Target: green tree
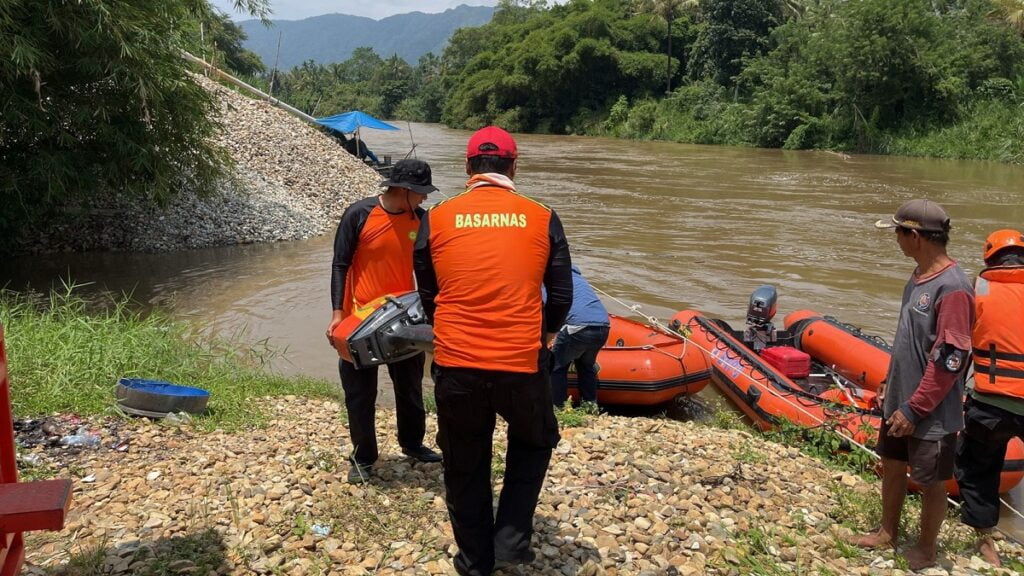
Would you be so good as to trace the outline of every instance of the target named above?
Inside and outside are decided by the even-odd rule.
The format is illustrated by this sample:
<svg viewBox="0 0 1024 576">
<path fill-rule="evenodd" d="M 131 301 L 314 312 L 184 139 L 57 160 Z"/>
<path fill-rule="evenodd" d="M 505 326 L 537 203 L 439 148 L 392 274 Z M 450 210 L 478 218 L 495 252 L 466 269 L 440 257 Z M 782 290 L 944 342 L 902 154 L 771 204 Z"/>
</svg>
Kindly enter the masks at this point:
<svg viewBox="0 0 1024 576">
<path fill-rule="evenodd" d="M 766 146 L 835 146 L 872 151 L 884 134 L 953 122 L 969 109 L 972 98 L 986 97 L 992 86 L 1008 85 L 1021 74 L 1024 45 L 1014 32 L 985 18 L 991 6 L 986 2 L 968 2 L 954 9 L 936 10 L 929 0 L 836 0 L 778 28 L 773 35 L 776 46 L 771 53 L 753 60 L 740 77 L 746 92 L 754 94 L 749 122 L 755 144 Z"/>
<path fill-rule="evenodd" d="M 392 118 L 400 103 L 410 95 L 413 81 L 413 69 L 402 59 L 395 55 L 383 63 L 376 71 L 370 83 L 370 87 L 379 97 L 379 103 L 376 112 L 386 118 Z"/>
<path fill-rule="evenodd" d="M 162 0 L 158 2 L 125 2 L 118 0 L 87 0 L 72 2 L 41 2 L 34 0 L 0 0 L 0 90 L 6 99 L 0 127 L 0 237 L 9 240 L 15 229 L 28 223 L 85 209 L 99 196 L 118 193 L 164 200 L 181 190 L 212 191 L 225 169 L 228 156 L 211 139 L 216 127 L 210 116 L 215 104 L 211 96 L 190 78 L 180 50 L 190 47 L 189 28 L 209 16 L 212 9 L 204 0 Z M 263 18 L 269 13 L 267 0 L 239 0 L 236 4 Z"/>
<path fill-rule="evenodd" d="M 692 77 L 711 79 L 724 86 L 733 86 L 735 77 L 742 71 L 744 60 L 758 56 L 770 50 L 770 31 L 781 22 L 781 8 L 779 0 L 705 0 L 702 6 L 702 13 L 707 25 L 701 31 L 694 46 L 690 64 Z"/>
<path fill-rule="evenodd" d="M 666 94 L 671 94 L 671 80 L 673 75 L 672 50 L 673 23 L 678 16 L 685 13 L 696 13 L 700 7 L 700 0 L 635 0 L 634 4 L 636 12 L 654 14 L 664 19 L 667 25 L 666 30 Z"/>
<path fill-rule="evenodd" d="M 444 68 L 441 58 L 432 53 L 427 53 L 420 58 L 413 72 L 412 86 L 410 88 L 410 96 L 406 98 L 395 112 L 395 118 L 425 122 L 439 122 L 444 107 L 445 93 L 443 83 Z"/>
<path fill-rule="evenodd" d="M 375 74 L 384 63 L 383 59 L 378 55 L 374 51 L 370 46 L 356 48 L 349 57 L 342 65 L 342 80 L 355 83 L 368 82 L 372 80 Z"/>
<path fill-rule="evenodd" d="M 236 75 L 252 78 L 265 72 L 265 66 L 257 54 L 244 48 L 242 43 L 248 38 L 243 29 L 229 19 L 227 14 L 214 10 L 204 15 L 195 27 L 190 41 L 199 48 L 198 53 L 216 66 L 225 68 Z"/>
<path fill-rule="evenodd" d="M 532 9 L 509 19 L 497 18 L 489 24 L 472 31 L 459 31 L 441 61 L 454 64 L 448 67 L 448 94 L 442 120 L 450 125 L 470 128 L 497 121 L 514 130 L 566 133 L 600 130 L 602 118 L 622 94 L 631 100 L 645 97 L 664 88 L 663 68 L 664 54 L 658 54 L 664 30 L 650 24 L 650 17 L 632 14 L 630 0 L 577 0 L 542 10 Z"/>
</svg>

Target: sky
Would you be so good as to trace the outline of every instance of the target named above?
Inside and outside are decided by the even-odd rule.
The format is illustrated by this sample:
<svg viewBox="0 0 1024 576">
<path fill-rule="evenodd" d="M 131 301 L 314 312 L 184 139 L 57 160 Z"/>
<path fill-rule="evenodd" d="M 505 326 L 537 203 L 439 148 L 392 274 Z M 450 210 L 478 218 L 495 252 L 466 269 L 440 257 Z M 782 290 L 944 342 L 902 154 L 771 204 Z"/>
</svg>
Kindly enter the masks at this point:
<svg viewBox="0 0 1024 576">
<path fill-rule="evenodd" d="M 278 20 L 297 20 L 324 14 L 337 13 L 380 19 L 392 15 L 417 11 L 427 13 L 439 13 L 462 4 L 474 6 L 495 6 L 498 0 L 270 0 L 272 12 L 271 19 Z M 234 20 L 252 19 L 251 15 L 235 13 L 232 0 L 211 0 L 212 5 L 227 13 Z"/>
</svg>

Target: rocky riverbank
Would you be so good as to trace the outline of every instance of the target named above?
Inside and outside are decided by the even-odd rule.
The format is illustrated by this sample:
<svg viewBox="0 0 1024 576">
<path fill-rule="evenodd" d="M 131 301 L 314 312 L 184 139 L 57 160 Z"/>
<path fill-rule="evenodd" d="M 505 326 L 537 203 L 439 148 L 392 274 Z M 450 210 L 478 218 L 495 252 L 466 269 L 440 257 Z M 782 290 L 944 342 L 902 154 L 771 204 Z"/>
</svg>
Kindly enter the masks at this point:
<svg viewBox="0 0 1024 576">
<path fill-rule="evenodd" d="M 341 148 L 336 141 L 303 121 L 266 102 L 250 98 L 196 74 L 195 80 L 214 94 L 219 105 L 219 120 L 225 128 L 215 141 L 229 152 L 236 166 L 233 174 L 212 197 L 200 197 L 187 189 L 165 206 L 134 198 L 117 198 L 75 222 L 29 232 L 19 243 L 24 252 L 80 251 L 91 250 L 161 251 L 210 246 L 304 239 L 331 231 L 348 203 L 374 193 L 381 179 L 377 173 Z"/>
<path fill-rule="evenodd" d="M 102 435 L 101 448 L 78 451 L 38 446 L 22 453 L 38 469 L 76 478 L 72 509 L 64 532 L 29 536 L 26 574 L 339 574 L 451 574 L 454 545 L 446 513 L 441 465 L 413 463 L 401 457 L 395 442 L 394 414 L 382 410 L 377 421 L 382 455 L 369 485 L 345 484 L 347 444 L 339 403 L 287 396 L 263 402 L 273 416 L 266 428 L 236 435 L 154 424 L 144 420 L 92 424 Z M 536 514 L 534 546 L 539 558 L 521 574 L 650 575 L 691 574 L 902 574 L 894 555 L 863 552 L 839 543 L 851 525 L 870 522 L 871 503 L 878 504 L 877 484 L 829 468 L 792 448 L 766 442 L 751 433 L 661 419 L 599 416 L 580 428 L 563 429 Z M 962 548 L 968 531 L 949 522 L 941 539 L 948 550 L 939 567 L 925 574 L 990 574 L 992 569 Z M 1022 549 L 1002 541 L 1003 556 L 1022 559 Z M 496 455 L 504 452 L 503 429 L 496 437 Z M 428 439 L 437 431 L 433 415 L 428 420 Z M 504 459 L 496 457 L 492 466 L 500 477 Z"/>
</svg>

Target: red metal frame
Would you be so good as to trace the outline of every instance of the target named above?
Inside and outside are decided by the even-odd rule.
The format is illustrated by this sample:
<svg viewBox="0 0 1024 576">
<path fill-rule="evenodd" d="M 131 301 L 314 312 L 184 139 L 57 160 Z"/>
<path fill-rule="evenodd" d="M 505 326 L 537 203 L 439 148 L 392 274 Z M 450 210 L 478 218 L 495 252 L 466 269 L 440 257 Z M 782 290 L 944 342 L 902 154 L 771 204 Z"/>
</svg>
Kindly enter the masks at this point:
<svg viewBox="0 0 1024 576">
<path fill-rule="evenodd" d="M 60 479 L 26 483 L 18 483 L 15 445 L 3 327 L 0 324 L 0 576 L 15 576 L 20 570 L 24 557 L 24 543 L 22 532 L 37 530 L 61 530 L 71 499 L 71 481 L 66 479 Z"/>
</svg>

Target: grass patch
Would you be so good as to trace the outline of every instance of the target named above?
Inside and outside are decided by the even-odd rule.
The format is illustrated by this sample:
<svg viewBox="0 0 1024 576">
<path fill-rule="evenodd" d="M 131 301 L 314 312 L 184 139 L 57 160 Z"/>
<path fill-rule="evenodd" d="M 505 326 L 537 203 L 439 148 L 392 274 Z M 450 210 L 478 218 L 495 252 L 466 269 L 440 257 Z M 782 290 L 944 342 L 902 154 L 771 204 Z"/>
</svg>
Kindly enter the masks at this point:
<svg viewBox="0 0 1024 576">
<path fill-rule="evenodd" d="M 746 443 L 742 443 L 738 449 L 733 450 L 732 457 L 738 462 L 752 464 L 766 462 L 768 459 L 765 454 Z"/>
<path fill-rule="evenodd" d="M 735 548 L 722 554 L 723 562 L 719 562 L 722 568 L 728 569 L 730 564 L 735 565 L 741 574 L 757 574 L 763 576 L 768 576 L 798 574 L 811 574 L 809 568 L 798 557 L 794 566 L 790 566 L 779 559 L 779 539 L 772 528 L 766 529 L 753 525 L 750 529 L 737 533 L 735 537 Z"/>
<path fill-rule="evenodd" d="M 982 159 L 1008 163 L 1024 163 L 1024 121 L 1021 104 L 1001 99 L 984 99 L 966 105 L 962 118 L 954 123 L 921 128 L 908 128 L 886 137 L 880 148 L 881 153 L 914 156 L 926 156 L 967 159 Z"/>
<path fill-rule="evenodd" d="M 851 445 L 847 440 L 829 428 L 827 423 L 823 427 L 809 428 L 796 425 L 783 419 L 776 428 L 765 433 L 766 438 L 784 445 L 797 447 L 805 454 L 836 468 L 853 472 L 867 478 L 875 478 L 874 470 L 877 459 L 873 453 L 868 453 L 856 446 Z"/>
<path fill-rule="evenodd" d="M 329 522 L 332 534 L 344 534 L 345 542 L 351 542 L 361 550 L 380 548 L 382 543 L 401 541 L 417 543 L 423 547 L 423 557 L 417 558 L 416 562 L 424 562 L 442 557 L 446 554 L 428 528 L 448 523 L 447 510 L 434 508 L 432 496 L 421 489 L 398 483 L 380 486 L 371 483 L 357 489 L 341 494 L 332 494 L 326 504 L 327 516 L 320 522 Z M 294 531 L 300 522 L 308 522 L 305 518 L 298 520 L 301 514 L 289 529 Z"/>
<path fill-rule="evenodd" d="M 707 421 L 707 425 L 716 428 L 727 430 L 750 430 L 750 426 L 748 426 L 744 420 L 742 415 L 728 408 L 721 405 L 716 405 L 713 411 L 712 417 Z"/>
<path fill-rule="evenodd" d="M 158 379 L 207 389 L 211 395 L 207 414 L 194 420 L 199 427 L 233 429 L 260 424 L 264 415 L 253 407 L 251 399 L 262 396 L 289 395 L 339 397 L 338 386 L 323 380 L 304 377 L 284 377 L 268 373 L 266 369 L 277 353 L 264 344 L 254 347 L 242 343 L 239 335 L 228 339 L 200 335 L 186 323 L 172 318 L 161 309 L 146 313 L 128 297 L 91 302 L 77 295 L 75 285 L 66 285 L 62 291 L 53 291 L 46 297 L 0 289 L 0 324 L 4 325 L 15 417 L 26 417 L 58 412 L 91 415 L 109 413 L 115 408 L 114 389 L 121 376 Z"/>
<path fill-rule="evenodd" d="M 494 478 L 503 478 L 506 468 L 505 447 L 501 445 L 495 445 L 492 451 L 491 471 L 492 479 L 492 483 Z"/>
<path fill-rule="evenodd" d="M 850 559 L 860 557 L 864 552 L 862 549 L 847 542 L 841 538 L 834 539 L 834 545 L 841 558 Z"/>
<path fill-rule="evenodd" d="M 592 418 L 597 416 L 601 413 L 598 405 L 590 402 L 584 402 L 578 407 L 573 407 L 571 399 L 568 399 L 562 407 L 555 410 L 555 415 L 561 429 L 562 428 L 573 428 L 586 426 L 591 422 Z"/>
<path fill-rule="evenodd" d="M 858 493 L 846 489 L 842 486 L 834 483 L 831 489 L 834 504 L 829 514 L 836 522 L 858 532 L 864 532 L 876 529 L 881 523 L 881 496 L 876 492 Z M 969 557 L 973 552 L 976 543 L 973 530 L 962 524 L 959 517 L 959 509 L 950 504 L 938 538 L 940 552 L 948 557 L 962 556 Z M 908 494 L 905 501 L 899 527 L 901 545 L 916 542 L 918 538 L 920 529 L 921 499 L 918 494 Z M 848 544 L 837 538 L 835 544 L 841 556 L 849 559 L 861 556 L 865 553 L 858 548 Z M 906 569 L 905 559 L 900 555 L 893 555 L 898 568 Z"/>
</svg>

